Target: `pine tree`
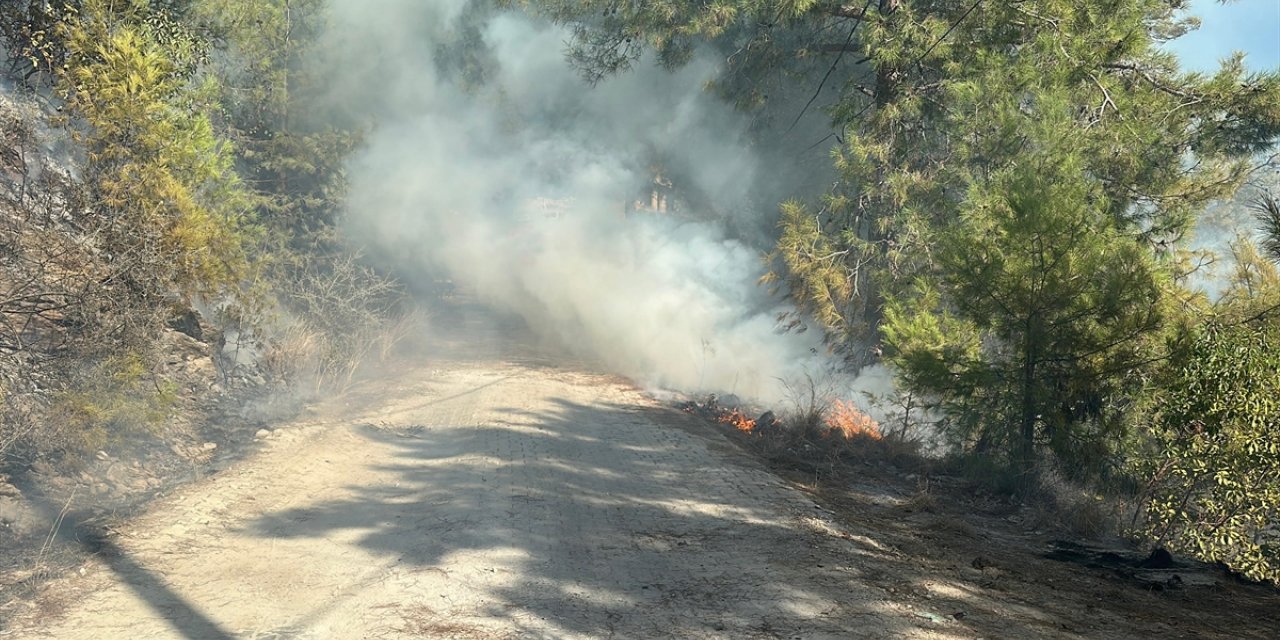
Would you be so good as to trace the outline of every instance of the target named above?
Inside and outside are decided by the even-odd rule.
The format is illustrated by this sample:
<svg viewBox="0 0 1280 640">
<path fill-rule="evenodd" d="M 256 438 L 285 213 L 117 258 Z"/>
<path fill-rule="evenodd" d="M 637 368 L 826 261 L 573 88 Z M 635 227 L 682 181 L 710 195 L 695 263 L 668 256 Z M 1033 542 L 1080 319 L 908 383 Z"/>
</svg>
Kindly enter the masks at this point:
<svg viewBox="0 0 1280 640">
<path fill-rule="evenodd" d="M 60 25 L 68 56 L 59 80 L 78 139 L 88 154 L 87 178 L 97 202 L 90 222 L 103 238 L 104 247 L 122 267 L 116 277 L 127 294 L 156 308 L 171 300 L 236 291 L 250 266 L 252 204 L 234 172 L 230 145 L 216 136 L 208 114 L 216 108 L 216 85 L 195 75 L 203 52 L 199 38 L 139 0 L 127 4 L 86 0 L 75 18 Z"/>
<path fill-rule="evenodd" d="M 964 449 L 1006 460 L 1022 472 L 1034 468 L 1037 444 L 1046 444 L 1069 469 L 1089 470 L 1112 455 L 1124 436 L 1126 399 L 1141 387 L 1132 374 L 1152 359 L 1165 319 L 1162 307 L 1166 274 L 1148 250 L 1123 231 L 1102 206 L 1101 188 L 1083 175 L 1078 139 L 1065 118 L 1055 140 L 1040 140 L 1039 151 L 971 186 L 959 207 L 956 221 L 930 238 L 932 257 L 928 269 L 917 272 L 912 286 L 889 297 L 883 333 L 904 385 L 937 399 L 945 411 L 944 428 Z"/>
<path fill-rule="evenodd" d="M 707 4 L 577 2 L 532 2 L 575 29 L 575 61 L 608 73 L 627 66 L 641 43 L 653 48 L 661 61 L 679 63 L 682 52 L 704 43 L 830 55 L 831 67 L 864 66 L 865 73 L 845 73 L 837 99 L 825 106 L 841 136 L 835 159 L 842 181 L 815 210 L 795 201 L 784 205 L 775 259 L 798 302 L 821 321 L 855 366 L 873 361 L 878 339 L 908 385 L 929 393 L 950 415 L 956 442 L 1027 470 L 1042 447 L 1070 460 L 1105 460 L 1122 433 L 1144 362 L 1158 358 L 1165 332 L 1185 318 L 1174 310 L 1188 298 L 1178 285 L 1184 238 L 1205 203 L 1232 194 L 1248 174 L 1250 159 L 1280 135 L 1280 72 L 1249 74 L 1237 55 L 1211 75 L 1186 73 L 1157 45 L 1195 26 L 1178 4 L 1162 0 L 1027 0 L 1023 2 L 879 0 L 861 3 L 739 1 Z M 807 46 L 769 40 L 778 29 L 809 33 Z M 848 33 L 841 46 L 830 47 L 830 33 Z M 760 77 L 778 70 L 753 68 Z"/>
<path fill-rule="evenodd" d="M 275 0 L 248 3 L 235 0 L 193 0 L 190 19 L 205 27 L 224 50 L 214 69 L 219 79 L 224 118 L 219 122 L 238 146 L 238 164 L 252 189 L 262 197 L 262 220 L 287 241 L 279 250 L 324 251 L 332 249 L 336 216 L 343 206 L 345 158 L 359 141 L 358 132 L 328 123 L 310 104 L 322 88 L 311 71 L 317 66 L 317 40 L 328 23 L 324 0 Z"/>
</svg>

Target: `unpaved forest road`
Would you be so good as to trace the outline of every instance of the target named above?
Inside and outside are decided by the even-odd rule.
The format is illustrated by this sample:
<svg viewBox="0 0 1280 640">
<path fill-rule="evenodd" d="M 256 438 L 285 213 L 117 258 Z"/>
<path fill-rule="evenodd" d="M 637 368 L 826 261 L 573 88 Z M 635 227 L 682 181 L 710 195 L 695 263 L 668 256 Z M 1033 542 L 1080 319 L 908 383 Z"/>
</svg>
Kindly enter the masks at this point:
<svg viewBox="0 0 1280 640">
<path fill-rule="evenodd" d="M 478 358 L 432 363 L 354 392 L 344 418 L 283 428 L 253 457 L 167 498 L 119 530 L 75 589 L 79 594 L 62 615 L 16 634 L 20 637 L 107 639 L 190 638 L 777 638 L 948 637 L 859 582 L 856 565 L 871 543 L 838 537 L 815 504 L 690 417 L 661 406 L 621 380 L 482 355 Z"/>
<path fill-rule="evenodd" d="M 1027 529 L 1022 512 L 992 504 L 963 485 L 920 493 L 905 472 L 864 467 L 821 485 L 795 468 L 773 467 L 802 485 L 788 484 L 704 421 L 663 406 L 626 382 L 536 347 L 521 326 L 463 304 L 437 320 L 428 351 L 279 427 L 246 459 L 220 458 L 217 474 L 171 493 L 102 537 L 64 522 L 62 538 L 74 536 L 93 554 L 79 571 L 46 582 L 20 619 L 0 620 L 0 638 L 146 639 L 643 638 L 1018 638 L 1203 638 L 1215 640 L 1280 637 L 1280 595 L 1273 589 L 1231 583 L 1153 593 L 1112 572 L 1044 559 L 1051 533 Z"/>
</svg>

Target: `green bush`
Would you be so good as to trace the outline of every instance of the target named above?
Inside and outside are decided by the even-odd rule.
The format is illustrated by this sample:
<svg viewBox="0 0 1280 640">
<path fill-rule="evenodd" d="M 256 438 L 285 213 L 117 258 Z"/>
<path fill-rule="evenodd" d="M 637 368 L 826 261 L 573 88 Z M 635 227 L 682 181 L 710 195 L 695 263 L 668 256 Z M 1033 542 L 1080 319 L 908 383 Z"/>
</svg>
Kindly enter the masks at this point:
<svg viewBox="0 0 1280 640">
<path fill-rule="evenodd" d="M 82 374 L 74 379 L 69 388 L 53 397 L 48 417 L 58 423 L 60 436 L 54 444 L 66 454 L 75 456 L 96 450 L 127 434 L 159 428 L 169 416 L 177 400 L 176 386 L 172 382 L 155 380 L 147 369 L 147 359 L 136 353 L 123 353 L 107 357 L 93 366 L 84 368 Z"/>
<path fill-rule="evenodd" d="M 1280 324 L 1257 321 L 1232 325 L 1212 324 L 1202 330 L 1170 367 L 1153 420 L 1148 451 L 1135 462 L 1140 475 L 1148 480 L 1142 523 L 1137 529 L 1156 543 L 1211 561 L 1220 561 L 1248 577 L 1280 583 Z"/>
</svg>

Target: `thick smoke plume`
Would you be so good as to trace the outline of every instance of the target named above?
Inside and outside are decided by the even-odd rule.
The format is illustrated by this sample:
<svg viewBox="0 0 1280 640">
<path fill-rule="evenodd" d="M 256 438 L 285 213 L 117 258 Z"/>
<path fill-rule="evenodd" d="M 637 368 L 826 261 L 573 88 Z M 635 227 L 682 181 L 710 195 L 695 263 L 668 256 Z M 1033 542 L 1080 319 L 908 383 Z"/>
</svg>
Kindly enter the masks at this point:
<svg viewBox="0 0 1280 640">
<path fill-rule="evenodd" d="M 368 140 L 351 165 L 348 230 L 410 274 L 442 273 L 492 306 L 521 315 L 535 331 L 614 371 L 655 386 L 681 390 L 727 392 L 769 404 L 785 399 L 785 382 L 820 374 L 827 361 L 816 330 L 801 334 L 779 332 L 775 318 L 787 305 L 758 286 L 765 244 L 727 236 L 724 228 L 760 229 L 778 205 L 760 194 L 772 171 L 752 150 L 744 117 L 702 89 L 719 64 L 708 55 L 673 73 L 647 65 L 590 87 L 564 62 L 565 31 L 520 14 L 490 12 L 465 2 L 341 2 L 334 5 L 333 102 L 342 113 L 372 121 Z M 707 198 L 688 216 L 624 215 L 624 204 L 653 181 L 653 163 L 680 167 L 682 184 Z"/>
</svg>

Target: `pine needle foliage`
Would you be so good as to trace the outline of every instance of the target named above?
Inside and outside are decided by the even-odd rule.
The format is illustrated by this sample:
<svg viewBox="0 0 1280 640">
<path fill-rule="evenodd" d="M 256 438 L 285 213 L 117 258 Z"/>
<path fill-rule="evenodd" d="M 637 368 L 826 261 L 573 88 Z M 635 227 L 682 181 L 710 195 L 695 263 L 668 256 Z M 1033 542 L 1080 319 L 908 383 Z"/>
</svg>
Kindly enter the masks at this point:
<svg viewBox="0 0 1280 640">
<path fill-rule="evenodd" d="M 1259 196 L 1254 203 L 1257 219 L 1263 235 L 1261 247 L 1273 261 L 1280 263 L 1280 204 L 1275 197 L 1268 194 Z"/>
<path fill-rule="evenodd" d="M 840 141 L 832 157 L 840 180 L 829 192 L 782 205 L 772 280 L 819 322 L 853 365 L 867 364 L 883 352 L 909 388 L 944 411 L 954 445 L 1026 474 L 1046 455 L 1085 476 L 1115 469 L 1157 363 L 1170 354 L 1166 345 L 1195 320 L 1179 269 L 1189 260 L 1185 238 L 1206 203 L 1231 196 L 1248 176 L 1254 158 L 1280 136 L 1280 71 L 1251 73 L 1237 54 L 1209 74 L 1184 72 L 1161 44 L 1197 26 L 1184 3 L 1165 0 L 1054 0 L 996 1 L 878 0 L 856 3 L 727 0 L 711 3 L 618 3 L 605 0 L 551 0 L 523 3 L 573 29 L 569 58 L 592 80 L 627 69 L 648 49 L 665 65 L 681 65 L 699 45 L 726 51 L 724 73 L 713 86 L 763 85 L 798 68 L 785 59 L 822 60 L 808 71 Z M 759 104 L 748 90 L 739 105 Z"/>
<path fill-rule="evenodd" d="M 75 18 L 60 25 L 69 57 L 59 79 L 77 137 L 88 155 L 87 177 L 97 202 L 90 222 L 101 236 L 104 249 L 132 267 L 121 274 L 129 291 L 143 299 L 158 300 L 218 295 L 236 290 L 252 269 L 253 201 L 234 172 L 231 144 L 216 135 L 209 114 L 215 109 L 216 85 L 194 73 L 201 52 L 199 39 L 179 29 L 159 29 L 146 1 L 138 0 L 129 3 L 86 0 Z"/>
</svg>

